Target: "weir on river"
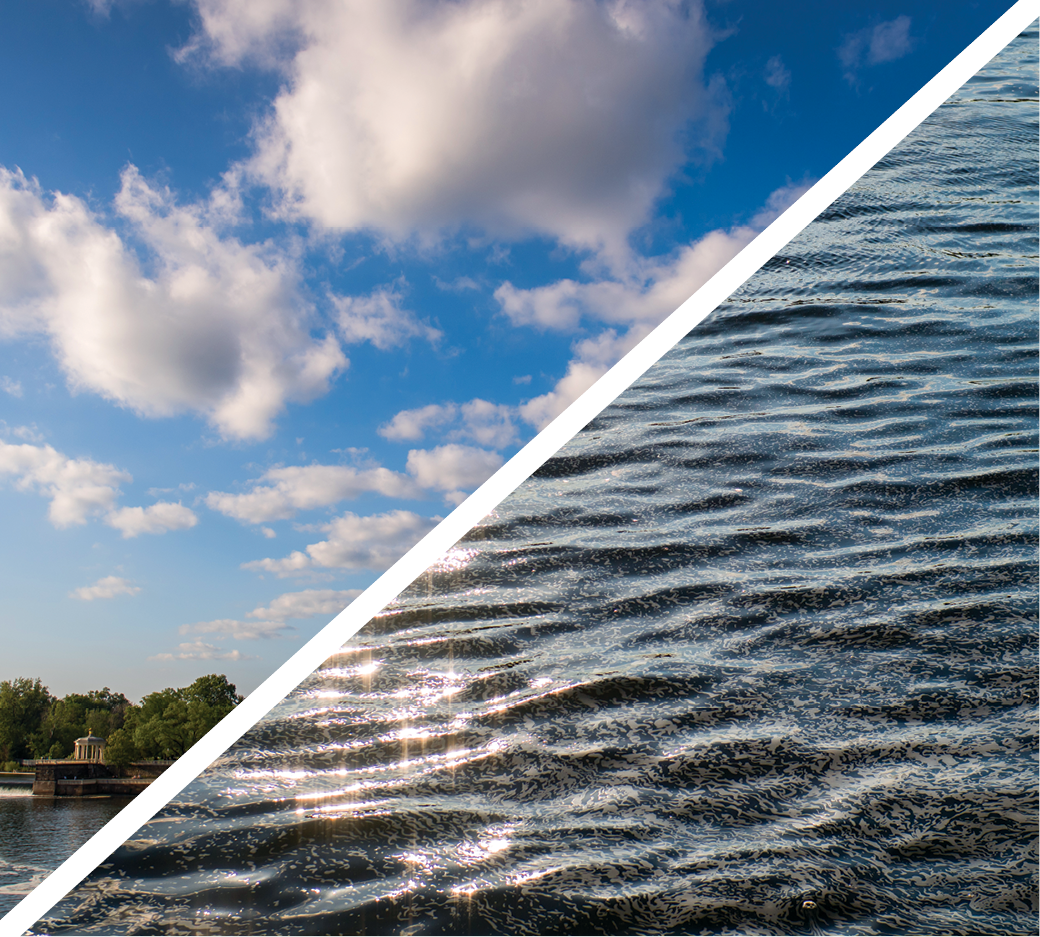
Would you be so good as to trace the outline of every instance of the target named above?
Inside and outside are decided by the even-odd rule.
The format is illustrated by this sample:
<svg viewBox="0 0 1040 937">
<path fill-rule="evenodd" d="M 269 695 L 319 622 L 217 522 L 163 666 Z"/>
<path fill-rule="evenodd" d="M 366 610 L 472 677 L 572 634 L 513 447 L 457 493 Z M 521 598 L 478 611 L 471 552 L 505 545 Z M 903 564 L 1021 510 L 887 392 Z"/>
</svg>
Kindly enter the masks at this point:
<svg viewBox="0 0 1040 937">
<path fill-rule="evenodd" d="M 172 761 L 137 762 L 121 767 L 84 759 L 28 761 L 22 764 L 34 768 L 31 772 L 0 772 L 0 787 L 31 787 L 33 795 L 44 797 L 132 796 L 144 789 L 170 765 Z"/>
</svg>

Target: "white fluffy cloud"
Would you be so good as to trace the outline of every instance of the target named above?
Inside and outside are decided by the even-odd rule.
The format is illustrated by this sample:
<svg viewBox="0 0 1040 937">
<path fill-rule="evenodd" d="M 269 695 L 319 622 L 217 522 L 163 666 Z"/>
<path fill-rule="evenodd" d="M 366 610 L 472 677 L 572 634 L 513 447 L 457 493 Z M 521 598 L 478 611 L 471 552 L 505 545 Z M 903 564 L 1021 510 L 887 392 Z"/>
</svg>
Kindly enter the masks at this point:
<svg viewBox="0 0 1040 937">
<path fill-rule="evenodd" d="M 167 531 L 188 529 L 195 526 L 198 522 L 197 516 L 188 508 L 178 503 L 160 502 L 146 508 L 142 507 L 125 507 L 111 512 L 105 520 L 108 525 L 121 531 L 124 538 L 134 537 L 143 533 L 163 533 Z"/>
<path fill-rule="evenodd" d="M 270 572 L 282 577 L 303 574 L 321 568 L 382 571 L 390 566 L 435 526 L 440 519 L 423 517 L 408 511 L 398 510 L 362 518 L 349 512 L 320 528 L 328 534 L 328 539 L 306 546 L 306 552 L 296 551 L 282 559 L 265 559 L 242 564 L 242 568 L 262 572 Z"/>
<path fill-rule="evenodd" d="M 51 499 L 48 514 L 53 526 L 60 528 L 84 524 L 92 517 L 101 516 L 108 525 L 121 531 L 124 537 L 134 537 L 142 533 L 156 533 L 192 527 L 197 523 L 197 517 L 190 509 L 176 503 L 160 502 L 148 507 L 116 507 L 120 483 L 133 481 L 130 474 L 111 465 L 84 459 L 71 459 L 49 445 L 10 444 L 0 440 L 0 475 L 12 476 L 18 489 L 36 492 Z"/>
<path fill-rule="evenodd" d="M 402 345 L 413 336 L 435 343 L 443 336 L 439 330 L 419 320 L 414 313 L 403 308 L 401 292 L 391 289 L 379 289 L 366 296 L 353 297 L 333 296 L 331 300 L 336 310 L 336 319 L 340 334 L 347 343 L 357 343 L 366 341 L 383 350 Z"/>
<path fill-rule="evenodd" d="M 34 181 L 0 168 L 0 333 L 46 332 L 72 388 L 92 391 L 144 415 L 161 416 L 190 410 L 204 414 L 226 437 L 265 438 L 287 400 L 307 401 L 326 392 L 330 380 L 348 364 L 332 335 L 312 337 L 310 314 L 297 289 L 298 276 L 292 262 L 268 245 L 247 245 L 217 230 L 227 214 L 228 193 L 218 187 L 210 204 L 179 206 L 169 191 L 151 187 L 132 166 L 125 170 L 114 208 L 148 250 L 155 270 L 146 274 L 138 258 L 114 231 L 101 224 L 78 197 L 56 193 L 48 199 Z"/>
<path fill-rule="evenodd" d="M 594 337 L 580 341 L 574 347 L 575 355 L 569 363 L 565 375 L 557 382 L 552 391 L 524 402 L 518 409 L 520 417 L 540 431 L 602 376 L 615 363 L 641 340 L 653 327 L 649 324 L 639 324 L 620 335 L 613 329 L 607 330 Z"/>
<path fill-rule="evenodd" d="M 788 185 L 772 193 L 763 208 L 748 223 L 727 230 L 717 229 L 682 247 L 670 257 L 646 259 L 629 256 L 619 265 L 614 278 L 581 282 L 569 279 L 530 289 L 518 289 L 506 281 L 494 292 L 502 311 L 514 324 L 547 330 L 574 331 L 584 319 L 615 326 L 657 324 L 686 300 L 807 189 L 807 185 Z"/>
<path fill-rule="evenodd" d="M 414 409 L 400 411 L 387 423 L 378 428 L 378 433 L 388 440 L 395 441 L 417 440 L 421 438 L 431 429 L 439 427 L 454 419 L 458 412 L 458 407 L 452 403 L 446 404 L 433 404 Z"/>
<path fill-rule="evenodd" d="M 422 487 L 448 493 L 449 500 L 459 502 L 466 497 L 462 489 L 471 489 L 479 485 L 501 466 L 503 459 L 497 453 L 458 444 L 447 444 L 430 450 L 412 450 L 408 453 L 407 464 L 408 470 Z"/>
<path fill-rule="evenodd" d="M 343 590 L 321 589 L 309 589 L 295 592 L 285 593 L 277 597 L 266 606 L 260 606 L 248 613 L 247 617 L 264 621 L 283 621 L 287 619 L 304 619 L 316 616 L 335 616 L 363 591 L 358 589 Z"/>
<path fill-rule="evenodd" d="M 513 421 L 513 409 L 505 405 L 495 404 L 478 397 L 461 405 L 461 425 L 457 432 L 458 437 L 469 439 L 481 445 L 493 448 L 501 448 L 512 444 L 518 440 L 518 433 Z"/>
<path fill-rule="evenodd" d="M 227 66 L 249 59 L 281 69 L 286 81 L 267 118 L 254 129 L 257 148 L 248 171 L 282 195 L 282 210 L 332 229 L 375 229 L 395 237 L 474 224 L 496 233 L 541 232 L 582 248 L 621 242 L 627 232 L 645 221 L 666 180 L 691 155 L 682 142 L 713 152 L 725 130 L 725 110 L 702 79 L 703 62 L 712 42 L 698 0 L 646 3 L 615 0 L 224 0 L 195 0 L 202 30 L 181 57 L 198 53 Z"/>
<path fill-rule="evenodd" d="M 119 484 L 133 480 L 130 474 L 111 465 L 84 459 L 71 459 L 49 445 L 11 444 L 0 441 L 0 474 L 12 475 L 19 490 L 31 490 L 50 498 L 49 517 L 53 525 L 60 528 L 84 524 L 92 516 L 105 513 L 113 509 L 120 492 Z"/>
<path fill-rule="evenodd" d="M 399 412 L 387 423 L 378 428 L 379 434 L 391 441 L 419 440 L 431 429 L 442 429 L 448 424 L 455 424 L 449 429 L 443 429 L 442 435 L 449 439 L 465 439 L 494 448 L 500 448 L 510 445 L 518 440 L 518 433 L 514 422 L 515 410 L 507 405 L 495 404 L 477 397 L 459 406 L 454 403 L 433 404 L 423 407 Z"/>
<path fill-rule="evenodd" d="M 495 295 L 503 311 L 514 324 L 569 332 L 577 328 L 583 317 L 615 325 L 658 322 L 675 309 L 755 237 L 759 230 L 747 225 L 728 231 L 714 231 L 692 244 L 684 246 L 676 256 L 663 261 L 645 262 L 632 261 L 623 278 L 585 282 L 566 279 L 544 286 L 530 289 L 517 289 L 507 282 L 497 289 Z"/>
<path fill-rule="evenodd" d="M 354 498 L 364 492 L 375 492 L 386 496 L 412 498 L 421 496 L 421 492 L 413 479 L 383 467 L 360 469 L 345 466 L 312 465 L 281 467 L 269 470 L 251 491 L 241 494 L 210 492 L 205 501 L 210 508 L 241 521 L 255 524 L 294 517 L 297 512 L 334 504 L 341 500 Z"/>
<path fill-rule="evenodd" d="M 106 599 L 121 595 L 135 595 L 141 592 L 140 587 L 134 586 L 124 578 L 113 576 L 106 576 L 89 586 L 77 588 L 70 593 L 70 597 L 85 601 L 92 601 L 96 599 Z"/>
</svg>

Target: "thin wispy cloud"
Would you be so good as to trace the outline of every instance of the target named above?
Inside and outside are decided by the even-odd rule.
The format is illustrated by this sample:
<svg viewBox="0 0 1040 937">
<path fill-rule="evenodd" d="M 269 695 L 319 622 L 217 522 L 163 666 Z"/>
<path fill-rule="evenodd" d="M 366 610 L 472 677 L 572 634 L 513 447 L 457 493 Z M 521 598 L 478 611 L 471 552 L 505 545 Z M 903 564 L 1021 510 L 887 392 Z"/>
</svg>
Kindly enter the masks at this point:
<svg viewBox="0 0 1040 937">
<path fill-rule="evenodd" d="M 132 596 L 140 593 L 141 589 L 124 578 L 111 575 L 100 579 L 93 584 L 75 589 L 69 596 L 82 601 L 93 601 L 99 599 L 109 599 L 121 595 L 127 595 Z"/>
<path fill-rule="evenodd" d="M 766 63 L 763 75 L 763 79 L 767 85 L 775 90 L 779 95 L 787 96 L 791 82 L 791 73 L 780 55 L 773 55 Z"/>
<path fill-rule="evenodd" d="M 844 77 L 851 83 L 856 83 L 860 71 L 864 68 L 899 59 L 913 51 L 915 40 L 910 34 L 911 18 L 905 14 L 895 18 L 847 35 L 838 49 L 838 57 L 844 70 Z"/>
<path fill-rule="evenodd" d="M 288 637 L 294 626 L 286 624 L 290 620 L 307 619 L 316 617 L 331 618 L 343 610 L 363 590 L 310 589 L 280 594 L 266 605 L 259 606 L 246 614 L 246 620 L 234 619 L 219 619 L 182 625 L 178 630 L 181 635 L 206 634 L 230 639 L 247 641 Z"/>
<path fill-rule="evenodd" d="M 239 649 L 230 650 L 198 640 L 191 642 L 184 642 L 179 644 L 176 651 L 159 653 L 149 657 L 148 661 L 240 661 L 253 659 Z"/>
</svg>

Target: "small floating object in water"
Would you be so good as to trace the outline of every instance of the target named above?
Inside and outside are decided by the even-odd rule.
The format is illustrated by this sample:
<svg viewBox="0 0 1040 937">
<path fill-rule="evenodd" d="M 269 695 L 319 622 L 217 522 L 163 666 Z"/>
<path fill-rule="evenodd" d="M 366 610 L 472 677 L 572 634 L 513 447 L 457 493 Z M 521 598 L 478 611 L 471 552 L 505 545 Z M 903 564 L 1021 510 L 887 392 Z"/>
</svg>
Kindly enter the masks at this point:
<svg viewBox="0 0 1040 937">
<path fill-rule="evenodd" d="M 817 908 L 817 903 L 811 899 L 803 900 L 802 908 L 806 910 L 813 910 Z"/>
</svg>

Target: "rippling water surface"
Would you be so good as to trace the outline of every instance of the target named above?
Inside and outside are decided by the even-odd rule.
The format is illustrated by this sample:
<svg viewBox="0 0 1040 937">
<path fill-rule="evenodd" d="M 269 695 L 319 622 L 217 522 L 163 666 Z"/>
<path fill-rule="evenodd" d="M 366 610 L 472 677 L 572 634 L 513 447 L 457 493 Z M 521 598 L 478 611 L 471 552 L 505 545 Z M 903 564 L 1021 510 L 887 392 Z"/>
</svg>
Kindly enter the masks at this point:
<svg viewBox="0 0 1040 937">
<path fill-rule="evenodd" d="M 48 874 L 89 839 L 93 834 L 129 802 L 129 798 L 71 798 L 53 799 L 33 797 L 30 789 L 7 787 L 0 783 L 0 917 L 9 911 Z"/>
<path fill-rule="evenodd" d="M 596 420 L 64 902 L 45 926 L 55 933 L 385 933 L 1032 934 L 1036 932 L 1037 370 L 1037 32 L 1031 28 Z"/>
</svg>

